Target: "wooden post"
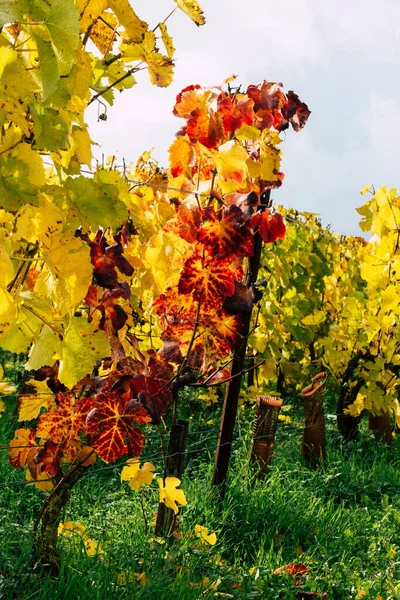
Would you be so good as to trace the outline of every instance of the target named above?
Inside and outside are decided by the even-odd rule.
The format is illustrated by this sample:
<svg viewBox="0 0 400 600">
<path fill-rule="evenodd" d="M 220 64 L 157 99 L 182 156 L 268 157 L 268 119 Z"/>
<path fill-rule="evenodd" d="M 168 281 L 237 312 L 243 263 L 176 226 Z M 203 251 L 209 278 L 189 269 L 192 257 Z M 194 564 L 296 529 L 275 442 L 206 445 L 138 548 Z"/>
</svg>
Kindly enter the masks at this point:
<svg viewBox="0 0 400 600">
<path fill-rule="evenodd" d="M 179 419 L 177 423 L 172 425 L 171 429 L 165 468 L 164 477 L 176 477 L 181 480 L 183 474 L 185 450 L 188 433 L 188 421 Z M 176 524 L 175 512 L 164 504 L 160 502 L 159 504 L 155 529 L 155 536 L 168 536 L 172 535 Z"/>
<path fill-rule="evenodd" d="M 256 400 L 256 409 L 255 418 L 253 426 L 253 442 L 251 456 L 251 461 L 258 464 L 259 470 L 257 477 L 260 479 L 264 478 L 268 470 L 268 467 L 273 455 L 273 449 L 279 414 L 282 403 L 281 399 L 271 396 L 259 396 Z"/>
<path fill-rule="evenodd" d="M 373 433 L 376 440 L 389 444 L 392 442 L 392 433 L 389 413 L 385 412 L 379 415 L 373 415 L 370 411 L 369 416 L 369 430 Z"/>
<path fill-rule="evenodd" d="M 326 382 L 326 373 L 322 372 L 312 378 L 312 383 L 302 390 L 302 398 L 304 406 L 305 416 L 305 420 L 302 443 L 302 454 L 307 463 L 314 467 L 325 463 L 326 459 L 326 443 L 324 417 L 323 400 L 324 387 Z"/>
<path fill-rule="evenodd" d="M 214 469 L 212 485 L 220 485 L 220 498 L 223 499 L 225 494 L 225 484 L 228 470 L 239 396 L 241 387 L 242 375 L 246 353 L 247 342 L 250 329 L 252 311 L 251 310 L 244 314 L 244 321 L 242 331 L 242 342 L 239 348 L 234 352 L 231 370 L 231 377 L 233 377 L 227 385 L 215 458 Z M 262 239 L 259 233 L 254 234 L 254 249 L 253 256 L 247 259 L 247 271 L 245 281 L 246 288 L 250 288 L 257 280 L 262 248 Z M 270 195 L 269 189 L 264 195 L 263 201 L 264 207 L 269 203 Z"/>
</svg>

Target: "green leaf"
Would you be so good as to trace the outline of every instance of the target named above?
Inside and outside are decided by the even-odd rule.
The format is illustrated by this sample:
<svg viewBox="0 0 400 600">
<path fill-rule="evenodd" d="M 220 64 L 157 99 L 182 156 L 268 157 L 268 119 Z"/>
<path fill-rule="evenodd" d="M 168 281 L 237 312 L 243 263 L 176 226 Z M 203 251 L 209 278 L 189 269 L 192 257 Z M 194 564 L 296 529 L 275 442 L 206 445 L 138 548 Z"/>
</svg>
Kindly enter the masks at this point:
<svg viewBox="0 0 400 600">
<path fill-rule="evenodd" d="M 57 89 L 60 80 L 59 76 L 57 59 L 51 43 L 45 41 L 38 37 L 36 37 L 36 41 L 37 45 L 40 63 L 40 68 L 36 71 L 41 88 L 43 101 L 46 101 L 51 94 Z"/>
<path fill-rule="evenodd" d="M 31 110 L 35 128 L 35 147 L 37 150 L 58 152 L 60 150 L 67 149 L 69 146 L 68 133 L 67 125 L 57 111 L 49 108 L 40 109 L 40 114 L 32 105 Z"/>
<path fill-rule="evenodd" d="M 79 12 L 73 0 L 55 0 L 49 15 L 46 20 L 46 24 L 50 34 L 54 49 L 58 59 L 60 75 L 67 75 L 76 61 L 76 53 L 79 43 Z"/>
<path fill-rule="evenodd" d="M 27 10 L 27 2 L 24 0 L 0 0 L 0 27 L 8 23 L 13 23 L 22 20 L 23 15 Z"/>
<path fill-rule="evenodd" d="M 109 342 L 106 335 L 103 331 L 96 330 L 92 324 L 88 323 L 85 319 L 77 317 L 72 317 L 68 328 L 65 334 L 60 351 L 56 357 L 60 359 L 59 376 L 59 380 L 70 389 L 81 379 L 86 375 L 92 372 L 97 360 L 103 359 L 111 354 Z"/>
<path fill-rule="evenodd" d="M 15 211 L 21 206 L 26 203 L 38 205 L 38 197 L 35 188 L 28 180 L 29 174 L 29 168 L 26 163 L 14 157 L 8 157 L 4 161 L 0 159 L 0 207 L 8 211 Z"/>
<path fill-rule="evenodd" d="M 75 206 L 81 217 L 81 225 L 89 227 L 95 232 L 99 226 L 106 227 L 110 227 L 115 230 L 120 225 L 127 220 L 128 215 L 126 206 L 118 199 L 118 190 L 116 186 L 97 182 L 82 176 L 77 178 L 68 178 L 66 186 L 71 191 L 70 198 L 71 203 Z"/>
</svg>

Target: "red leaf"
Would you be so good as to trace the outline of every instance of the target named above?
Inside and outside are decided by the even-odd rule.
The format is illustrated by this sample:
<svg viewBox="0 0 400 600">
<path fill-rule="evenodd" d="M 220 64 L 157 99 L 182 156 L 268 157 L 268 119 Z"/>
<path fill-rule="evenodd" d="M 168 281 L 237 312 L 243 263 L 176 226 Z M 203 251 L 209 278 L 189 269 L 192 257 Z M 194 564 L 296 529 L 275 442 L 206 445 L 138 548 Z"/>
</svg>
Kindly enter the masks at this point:
<svg viewBox="0 0 400 600">
<path fill-rule="evenodd" d="M 289 91 L 287 95 L 287 102 L 286 106 L 282 108 L 282 114 L 285 120 L 286 118 L 285 124 L 288 120 L 292 125 L 293 129 L 297 132 L 301 130 L 305 125 L 311 113 L 306 104 L 300 101 L 299 96 L 292 91 Z M 287 127 L 287 125 L 282 127 L 282 129 Z"/>
<path fill-rule="evenodd" d="M 253 100 L 249 98 L 244 100 L 233 102 L 231 98 L 227 93 L 222 93 L 218 99 L 218 110 L 222 116 L 224 128 L 226 133 L 232 132 L 240 128 L 244 125 L 252 125 L 255 119 L 255 115 L 253 110 L 254 104 Z"/>
<path fill-rule="evenodd" d="M 281 574 L 285 572 L 292 576 L 292 577 L 308 575 L 310 572 L 304 564 L 300 563 L 294 564 L 290 563 L 279 568 L 274 571 L 275 575 Z M 301 579 L 295 579 L 293 584 L 297 585 L 301 583 Z"/>
<path fill-rule="evenodd" d="M 247 94 L 254 102 L 254 110 L 260 130 L 273 128 L 280 130 L 283 118 L 280 111 L 286 104 L 286 99 L 282 89 L 282 84 L 278 83 L 271 83 L 264 80 L 263 84 L 256 86 L 250 85 L 247 90 Z"/>
<path fill-rule="evenodd" d="M 54 477 L 60 474 L 60 464 L 63 457 L 63 451 L 61 447 L 47 440 L 43 447 L 39 451 L 29 458 L 27 462 L 30 473 L 36 481 L 39 472 L 45 472 Z"/>
<path fill-rule="evenodd" d="M 251 226 L 254 228 L 258 227 L 260 235 L 265 243 L 271 243 L 279 239 L 285 238 L 286 228 L 282 215 L 278 213 L 275 213 L 270 217 L 268 209 L 264 211 L 255 213 L 251 218 Z"/>
<path fill-rule="evenodd" d="M 107 463 L 114 461 L 128 452 L 131 457 L 139 456 L 143 448 L 144 433 L 137 427 L 132 425 L 132 421 L 143 424 L 151 421 L 151 417 L 141 404 L 135 400 L 125 403 L 117 393 L 112 392 L 108 394 L 100 394 L 95 398 L 99 405 L 88 414 L 86 421 L 86 428 L 91 437 L 91 444 L 100 458 Z"/>
</svg>

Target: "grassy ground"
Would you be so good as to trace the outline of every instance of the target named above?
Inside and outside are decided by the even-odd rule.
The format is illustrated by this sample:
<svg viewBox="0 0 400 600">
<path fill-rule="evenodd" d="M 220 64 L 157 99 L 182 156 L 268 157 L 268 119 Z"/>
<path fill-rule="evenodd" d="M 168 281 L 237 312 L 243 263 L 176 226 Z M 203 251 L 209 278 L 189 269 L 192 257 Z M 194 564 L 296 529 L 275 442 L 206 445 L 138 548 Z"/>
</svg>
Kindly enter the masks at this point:
<svg viewBox="0 0 400 600">
<path fill-rule="evenodd" d="M 154 539 L 152 520 L 157 509 L 157 492 L 150 489 L 135 494 L 120 478 L 121 466 L 104 469 L 104 465 L 96 465 L 76 487 L 64 518 L 85 525 L 89 536 L 99 542 L 104 550 L 104 556 L 88 556 L 76 533 L 60 542 L 64 563 L 59 578 L 41 578 L 30 569 L 32 546 L 32 524 L 45 496 L 31 485 L 24 485 L 24 474 L 7 465 L 7 452 L 0 451 L 0 598 L 26 600 L 135 598 L 149 600 L 227 598 L 243 599 L 264 598 L 269 600 L 313 597 L 296 595 L 300 591 L 328 593 L 327 599 L 400 599 L 400 435 L 389 448 L 375 443 L 363 429 L 360 441 L 352 444 L 343 453 L 332 421 L 328 427 L 329 461 L 326 470 L 313 471 L 306 467 L 300 455 L 301 430 L 296 425 L 298 414 L 284 413 L 292 417 L 292 423 L 280 423 L 272 469 L 264 482 L 254 481 L 248 463 L 251 411 L 244 408 L 241 412 L 227 494 L 223 504 L 219 504 L 210 483 L 216 438 L 217 415 L 212 413 L 192 421 L 183 486 L 188 502 L 179 520 L 181 539 L 176 538 L 170 543 Z M 286 573 L 275 575 L 274 570 L 288 563 L 302 563 L 309 569 L 309 575 L 293 577 Z M 0 421 L 1 446 L 10 439 L 14 425 L 12 406 Z M 203 544 L 193 533 L 197 523 L 217 534 L 216 545 Z M 152 437 L 146 448 L 144 458 L 153 460 L 160 473 L 159 439 Z"/>
</svg>

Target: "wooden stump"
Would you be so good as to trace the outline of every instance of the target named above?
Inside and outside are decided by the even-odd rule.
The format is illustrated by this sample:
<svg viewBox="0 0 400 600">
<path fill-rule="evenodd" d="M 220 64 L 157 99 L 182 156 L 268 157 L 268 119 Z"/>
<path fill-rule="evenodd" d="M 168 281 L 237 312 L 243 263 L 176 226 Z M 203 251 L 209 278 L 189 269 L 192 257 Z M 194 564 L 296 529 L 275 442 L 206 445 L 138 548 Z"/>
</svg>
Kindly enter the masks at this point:
<svg viewBox="0 0 400 600">
<path fill-rule="evenodd" d="M 265 477 L 271 460 L 273 455 L 273 449 L 279 414 L 282 403 L 281 399 L 271 396 L 259 396 L 256 400 L 256 410 L 253 428 L 253 442 L 251 456 L 252 463 L 257 463 L 259 467 L 259 471 L 257 477 L 261 479 Z"/>
<path fill-rule="evenodd" d="M 314 468 L 326 462 L 326 444 L 323 401 L 324 388 L 326 381 L 326 374 L 323 372 L 313 377 L 311 384 L 302 390 L 302 397 L 305 414 L 305 422 L 304 426 L 301 451 L 306 462 Z"/>
<path fill-rule="evenodd" d="M 181 480 L 183 474 L 185 450 L 188 432 L 188 421 L 184 420 L 179 420 L 176 424 L 172 425 L 169 442 L 165 467 L 164 478 L 169 477 L 176 477 Z M 173 534 L 176 526 L 176 519 L 174 511 L 160 501 L 158 509 L 155 530 L 155 536 L 169 536 Z"/>
</svg>

